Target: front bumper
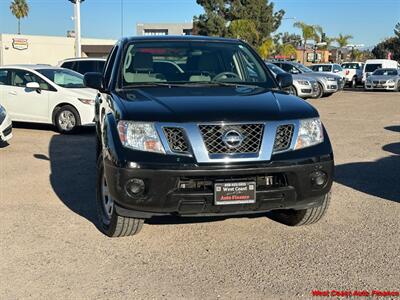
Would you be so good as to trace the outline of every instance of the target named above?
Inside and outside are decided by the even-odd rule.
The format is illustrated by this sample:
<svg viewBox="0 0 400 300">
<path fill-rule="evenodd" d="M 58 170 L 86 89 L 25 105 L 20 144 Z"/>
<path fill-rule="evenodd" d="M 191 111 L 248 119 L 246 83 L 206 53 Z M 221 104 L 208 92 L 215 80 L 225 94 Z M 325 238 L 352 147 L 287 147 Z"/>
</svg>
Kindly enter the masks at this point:
<svg viewBox="0 0 400 300">
<path fill-rule="evenodd" d="M 171 214 L 184 215 L 213 215 L 257 213 L 277 209 L 303 209 L 320 205 L 324 195 L 331 189 L 334 165 L 332 154 L 321 157 L 292 161 L 278 161 L 261 164 L 256 164 L 238 167 L 189 165 L 165 167 L 161 169 L 155 165 L 148 165 L 130 164 L 135 167 L 117 167 L 112 161 L 105 159 L 104 164 L 105 172 L 110 193 L 116 203 L 116 212 L 120 215 L 141 218 L 149 218 L 155 215 L 167 215 Z M 257 182 L 256 204 L 214 205 L 214 183 L 218 181 L 253 181 Z M 126 190 L 126 183 L 132 178 L 138 178 L 143 180 L 146 186 L 144 195 L 138 197 L 131 197 Z M 327 176 L 326 183 L 319 187 L 313 186 L 311 174 L 316 171 L 323 171 Z M 274 176 L 286 179 L 284 184 L 267 186 L 259 183 L 266 176 Z"/>
<path fill-rule="evenodd" d="M 324 93 L 327 94 L 329 94 L 337 92 L 339 89 L 339 87 L 337 81 L 326 81 L 324 82 L 323 83 Z"/>
<path fill-rule="evenodd" d="M 296 89 L 297 91 L 297 95 L 302 98 L 311 98 L 317 96 L 317 82 L 316 82 L 309 85 L 305 85 L 295 84 Z"/>
<path fill-rule="evenodd" d="M 397 89 L 397 87 L 395 83 L 391 84 L 381 84 L 379 85 L 371 83 L 365 83 L 365 89 L 370 90 L 379 90 L 396 91 Z"/>
</svg>

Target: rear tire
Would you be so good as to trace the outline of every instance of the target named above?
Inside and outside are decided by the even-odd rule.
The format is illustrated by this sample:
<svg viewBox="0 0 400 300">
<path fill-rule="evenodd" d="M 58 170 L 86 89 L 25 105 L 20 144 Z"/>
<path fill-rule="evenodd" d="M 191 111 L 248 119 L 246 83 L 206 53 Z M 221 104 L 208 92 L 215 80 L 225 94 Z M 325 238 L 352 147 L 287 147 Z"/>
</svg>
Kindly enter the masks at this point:
<svg viewBox="0 0 400 300">
<path fill-rule="evenodd" d="M 104 172 L 103 156 L 100 154 L 97 161 L 97 173 L 96 194 L 97 210 L 99 222 L 99 229 L 106 235 L 110 237 L 120 237 L 136 235 L 141 231 L 144 221 L 143 219 L 123 217 L 116 214 L 114 201 L 109 193 L 107 182 Z"/>
<path fill-rule="evenodd" d="M 271 212 L 271 219 L 286 225 L 291 226 L 297 226 L 308 225 L 313 224 L 321 220 L 326 213 L 329 205 L 331 196 L 331 191 L 329 193 L 323 196 L 323 200 L 321 206 L 300 210 L 280 210 Z"/>
<path fill-rule="evenodd" d="M 80 127 L 80 119 L 78 111 L 73 107 L 69 105 L 65 105 L 63 106 L 58 108 L 56 112 L 55 113 L 54 124 L 56 127 L 58 132 L 65 134 L 69 134 L 74 132 L 79 125 Z"/>
</svg>

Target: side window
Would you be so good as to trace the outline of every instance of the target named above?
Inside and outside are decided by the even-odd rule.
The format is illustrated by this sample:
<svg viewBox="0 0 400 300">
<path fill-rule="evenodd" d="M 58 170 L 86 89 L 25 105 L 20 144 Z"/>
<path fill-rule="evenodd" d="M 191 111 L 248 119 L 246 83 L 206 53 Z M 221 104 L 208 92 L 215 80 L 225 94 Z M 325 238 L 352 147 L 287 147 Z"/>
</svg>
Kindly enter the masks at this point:
<svg viewBox="0 0 400 300">
<path fill-rule="evenodd" d="M 78 61 L 77 63 L 78 65 L 76 69 L 78 70 L 76 71 L 80 73 L 83 75 L 88 72 L 96 72 L 97 70 L 96 61 L 90 60 L 86 60 L 82 61 Z"/>
<path fill-rule="evenodd" d="M 115 46 L 112 51 L 109 55 L 107 61 L 105 65 L 104 74 L 104 83 L 107 87 L 109 85 L 111 78 L 113 67 L 115 62 L 116 56 L 118 52 L 118 46 Z"/>
<path fill-rule="evenodd" d="M 0 85 L 9 85 L 9 82 L 8 77 L 9 71 L 7 70 L 0 70 Z"/>
<path fill-rule="evenodd" d="M 73 69 L 73 62 L 71 61 L 67 61 L 69 62 L 64 62 L 61 66 L 62 68 Z"/>
<path fill-rule="evenodd" d="M 339 72 L 343 70 L 342 69 L 339 65 L 334 65 L 333 68 L 334 73 L 335 72 Z"/>
<path fill-rule="evenodd" d="M 42 90 L 50 90 L 50 87 L 48 83 L 36 75 L 28 71 L 22 70 L 13 70 L 11 73 L 11 84 L 12 86 L 21 87 L 25 88 L 26 84 L 30 82 L 38 82 Z"/>
<path fill-rule="evenodd" d="M 105 61 L 98 61 L 97 64 L 97 72 L 104 73 L 105 63 Z"/>
</svg>

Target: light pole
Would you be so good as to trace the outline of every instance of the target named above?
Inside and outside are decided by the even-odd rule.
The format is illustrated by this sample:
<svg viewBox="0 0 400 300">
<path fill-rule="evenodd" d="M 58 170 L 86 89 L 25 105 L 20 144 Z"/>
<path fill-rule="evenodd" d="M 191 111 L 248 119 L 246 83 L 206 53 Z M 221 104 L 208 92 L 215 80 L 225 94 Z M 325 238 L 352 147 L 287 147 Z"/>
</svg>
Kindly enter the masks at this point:
<svg viewBox="0 0 400 300">
<path fill-rule="evenodd" d="M 86 0 L 68 0 L 74 4 L 74 11 L 75 31 L 75 57 L 81 57 L 81 34 L 80 15 L 80 4 Z"/>
</svg>

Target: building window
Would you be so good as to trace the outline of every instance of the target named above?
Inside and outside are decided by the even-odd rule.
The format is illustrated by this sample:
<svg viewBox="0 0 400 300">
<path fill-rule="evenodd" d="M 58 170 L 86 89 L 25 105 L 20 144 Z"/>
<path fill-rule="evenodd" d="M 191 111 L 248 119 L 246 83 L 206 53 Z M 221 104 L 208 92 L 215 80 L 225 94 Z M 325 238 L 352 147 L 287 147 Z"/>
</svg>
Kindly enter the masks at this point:
<svg viewBox="0 0 400 300">
<path fill-rule="evenodd" d="M 183 29 L 183 35 L 192 35 L 192 29 Z"/>
<path fill-rule="evenodd" d="M 168 29 L 144 29 L 143 34 L 143 35 L 147 36 L 152 35 L 168 35 Z"/>
</svg>

